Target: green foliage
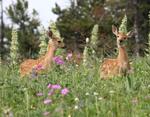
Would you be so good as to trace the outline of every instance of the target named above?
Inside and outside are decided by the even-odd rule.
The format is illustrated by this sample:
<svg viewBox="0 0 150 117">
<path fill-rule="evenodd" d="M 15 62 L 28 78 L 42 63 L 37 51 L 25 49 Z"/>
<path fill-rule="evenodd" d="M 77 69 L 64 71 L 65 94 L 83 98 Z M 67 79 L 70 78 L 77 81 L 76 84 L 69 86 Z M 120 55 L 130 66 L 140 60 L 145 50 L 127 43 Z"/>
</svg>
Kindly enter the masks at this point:
<svg viewBox="0 0 150 117">
<path fill-rule="evenodd" d="M 27 78 L 21 79 L 19 78 L 18 69 L 10 69 L 6 66 L 3 66 L 0 70 L 1 77 L 0 78 L 0 93 L 1 91 L 0 100 L 0 106 L 1 104 L 0 113 L 2 114 L 7 111 L 7 112 L 15 117 L 22 117 L 26 116 L 37 117 L 43 117 L 43 112 L 47 111 L 51 113 L 47 116 L 58 117 L 69 117 L 67 116 L 76 117 L 111 117 L 112 115 L 116 117 L 148 117 L 150 108 L 149 105 L 150 101 L 149 92 L 150 87 L 149 83 L 150 69 L 150 58 L 142 58 L 137 60 L 133 60 L 134 73 L 128 78 L 125 77 L 121 78 L 114 78 L 110 80 L 100 80 L 98 71 L 99 67 L 99 62 L 92 67 L 87 67 L 86 69 L 82 66 L 74 67 L 76 66 L 67 66 L 63 69 L 54 69 L 50 71 L 44 75 L 40 75 L 38 78 Z M 67 96 L 62 96 L 58 89 L 52 96 L 47 94 L 51 90 L 47 88 L 47 83 L 55 84 L 59 84 L 63 87 L 67 87 L 70 91 Z M 53 103 L 46 105 L 42 102 L 46 99 L 51 99 Z M 36 93 L 43 92 L 43 96 L 37 96 Z"/>
<path fill-rule="evenodd" d="M 18 41 L 18 35 L 17 31 L 18 33 L 17 29 L 13 28 L 12 31 L 12 37 L 10 49 L 10 60 L 12 65 L 16 65 L 18 62 L 19 54 Z"/>
<path fill-rule="evenodd" d="M 46 33 L 44 29 L 41 31 L 40 42 L 40 46 L 39 44 L 40 49 L 39 54 L 41 56 L 45 54 L 47 50 L 47 46 L 46 37 Z"/>
<path fill-rule="evenodd" d="M 127 32 L 127 18 L 126 14 L 125 14 L 122 20 L 121 24 L 119 28 L 119 32 L 122 32 L 126 34 Z"/>
</svg>

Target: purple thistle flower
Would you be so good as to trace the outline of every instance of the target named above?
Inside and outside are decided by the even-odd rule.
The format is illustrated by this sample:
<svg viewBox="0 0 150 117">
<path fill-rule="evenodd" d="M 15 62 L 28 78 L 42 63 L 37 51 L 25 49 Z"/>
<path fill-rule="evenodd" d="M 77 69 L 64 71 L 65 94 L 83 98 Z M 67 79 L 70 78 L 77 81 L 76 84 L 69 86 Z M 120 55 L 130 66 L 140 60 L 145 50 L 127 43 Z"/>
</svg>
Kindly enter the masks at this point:
<svg viewBox="0 0 150 117">
<path fill-rule="evenodd" d="M 67 95 L 69 92 L 68 88 L 65 88 L 61 90 L 61 94 L 63 95 Z"/>
<path fill-rule="evenodd" d="M 45 116 L 47 116 L 51 113 L 46 111 L 42 114 Z"/>
<path fill-rule="evenodd" d="M 47 87 L 47 88 L 51 88 L 52 84 L 49 83 Z"/>
<path fill-rule="evenodd" d="M 59 65 L 63 65 L 64 63 L 63 59 L 61 57 L 57 56 L 56 55 L 53 59 L 54 62 Z"/>
<path fill-rule="evenodd" d="M 44 102 L 44 104 L 49 104 L 53 101 L 50 99 L 45 99 Z"/>
<path fill-rule="evenodd" d="M 43 93 L 40 92 L 35 95 L 39 96 L 43 96 Z"/>
<path fill-rule="evenodd" d="M 56 85 L 52 85 L 51 88 L 54 89 L 61 89 L 61 86 L 58 84 L 54 84 Z"/>
</svg>

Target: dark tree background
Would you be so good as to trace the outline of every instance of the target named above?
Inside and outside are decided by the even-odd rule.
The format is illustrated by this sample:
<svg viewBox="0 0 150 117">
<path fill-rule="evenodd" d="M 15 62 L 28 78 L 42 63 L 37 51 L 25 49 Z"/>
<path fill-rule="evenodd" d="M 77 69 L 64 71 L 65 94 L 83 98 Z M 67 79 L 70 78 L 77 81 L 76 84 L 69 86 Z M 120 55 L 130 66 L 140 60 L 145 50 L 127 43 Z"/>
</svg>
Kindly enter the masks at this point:
<svg viewBox="0 0 150 117">
<path fill-rule="evenodd" d="M 4 28 L 3 35 L 4 33 L 4 38 L 7 38 L 7 43 L 2 43 L 8 46 L 10 46 L 11 36 L 11 32 L 13 27 L 16 27 L 18 30 L 18 36 L 20 55 L 22 55 L 22 58 L 26 58 L 30 57 L 38 52 L 38 47 L 39 41 L 38 43 L 39 37 L 38 25 L 39 27 L 40 25 L 40 21 L 38 19 L 38 13 L 34 8 L 31 14 L 28 11 L 28 1 L 24 0 L 17 0 L 17 2 L 12 4 L 7 8 L 5 9 L 5 13 L 10 20 L 11 20 L 12 25 L 10 26 L 5 25 Z M 6 54 L 10 51 L 9 50 L 8 48 L 4 48 L 4 49 L 3 53 Z"/>
<path fill-rule="evenodd" d="M 62 35 L 64 37 L 69 49 L 74 49 L 72 50 L 78 49 L 81 51 L 83 51 L 85 40 L 86 37 L 90 37 L 90 34 L 93 26 L 97 23 L 99 24 L 99 54 L 106 54 L 104 55 L 110 54 L 113 52 L 115 45 L 115 40 L 111 31 L 111 25 L 114 24 L 119 27 L 119 26 L 124 15 L 127 14 L 128 20 L 128 31 L 130 30 L 134 30 L 135 34 L 129 46 L 131 53 L 135 55 L 136 56 L 143 56 L 146 48 L 147 48 L 148 38 L 149 27 L 148 22 L 148 14 L 150 10 L 150 1 L 148 0 L 70 0 L 71 5 L 70 8 L 64 9 L 62 9 L 56 4 L 55 8 L 53 8 L 53 12 L 58 15 L 57 24 L 58 28 L 59 28 Z"/>
</svg>

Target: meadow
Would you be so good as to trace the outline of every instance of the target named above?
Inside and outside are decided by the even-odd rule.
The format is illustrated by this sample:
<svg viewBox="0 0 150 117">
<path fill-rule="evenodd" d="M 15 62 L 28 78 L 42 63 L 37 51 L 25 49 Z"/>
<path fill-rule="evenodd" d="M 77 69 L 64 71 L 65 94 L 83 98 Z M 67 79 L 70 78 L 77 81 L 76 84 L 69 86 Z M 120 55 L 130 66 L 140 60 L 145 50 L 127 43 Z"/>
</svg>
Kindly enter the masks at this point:
<svg viewBox="0 0 150 117">
<path fill-rule="evenodd" d="M 51 70 L 48 73 L 42 74 L 36 77 L 32 76 L 21 79 L 19 76 L 18 67 L 10 67 L 7 65 L 2 65 L 0 69 L 0 116 L 19 117 L 40 117 L 44 116 L 53 117 L 150 117 L 150 61 L 149 57 L 134 59 L 132 65 L 134 69 L 134 73 L 127 77 L 118 77 L 108 80 L 100 80 L 98 71 L 100 62 L 93 64 L 88 67 L 67 64 L 62 67 L 56 66 Z"/>
</svg>

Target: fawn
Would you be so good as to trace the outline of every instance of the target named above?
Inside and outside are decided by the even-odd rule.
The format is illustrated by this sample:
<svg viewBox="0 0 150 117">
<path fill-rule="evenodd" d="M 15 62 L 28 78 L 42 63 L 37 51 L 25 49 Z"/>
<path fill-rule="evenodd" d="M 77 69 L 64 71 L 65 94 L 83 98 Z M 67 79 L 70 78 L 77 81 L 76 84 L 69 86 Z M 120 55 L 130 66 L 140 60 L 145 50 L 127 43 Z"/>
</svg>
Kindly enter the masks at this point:
<svg viewBox="0 0 150 117">
<path fill-rule="evenodd" d="M 52 31 L 50 29 L 49 27 L 48 35 L 50 39 L 48 43 L 48 49 L 45 55 L 35 60 L 36 59 L 28 59 L 24 61 L 24 62 L 20 64 L 20 76 L 23 77 L 32 73 L 33 69 L 35 73 L 38 74 L 38 73 L 46 70 L 50 68 L 51 68 L 52 61 L 56 50 L 57 48 L 61 48 L 65 46 L 64 45 L 63 41 L 59 38 L 53 35 Z M 39 69 L 35 69 L 38 68 L 40 66 L 41 68 Z"/>
<path fill-rule="evenodd" d="M 112 32 L 116 35 L 117 39 L 117 47 L 119 51 L 118 55 L 116 59 L 110 59 L 108 58 L 104 59 L 102 64 L 100 68 L 100 77 L 103 79 L 107 79 L 117 76 L 126 76 L 131 70 L 129 61 L 128 57 L 124 43 L 129 38 L 132 36 L 132 31 L 128 32 L 127 34 L 120 32 L 118 32 L 117 28 L 114 26 L 112 26 Z"/>
</svg>

